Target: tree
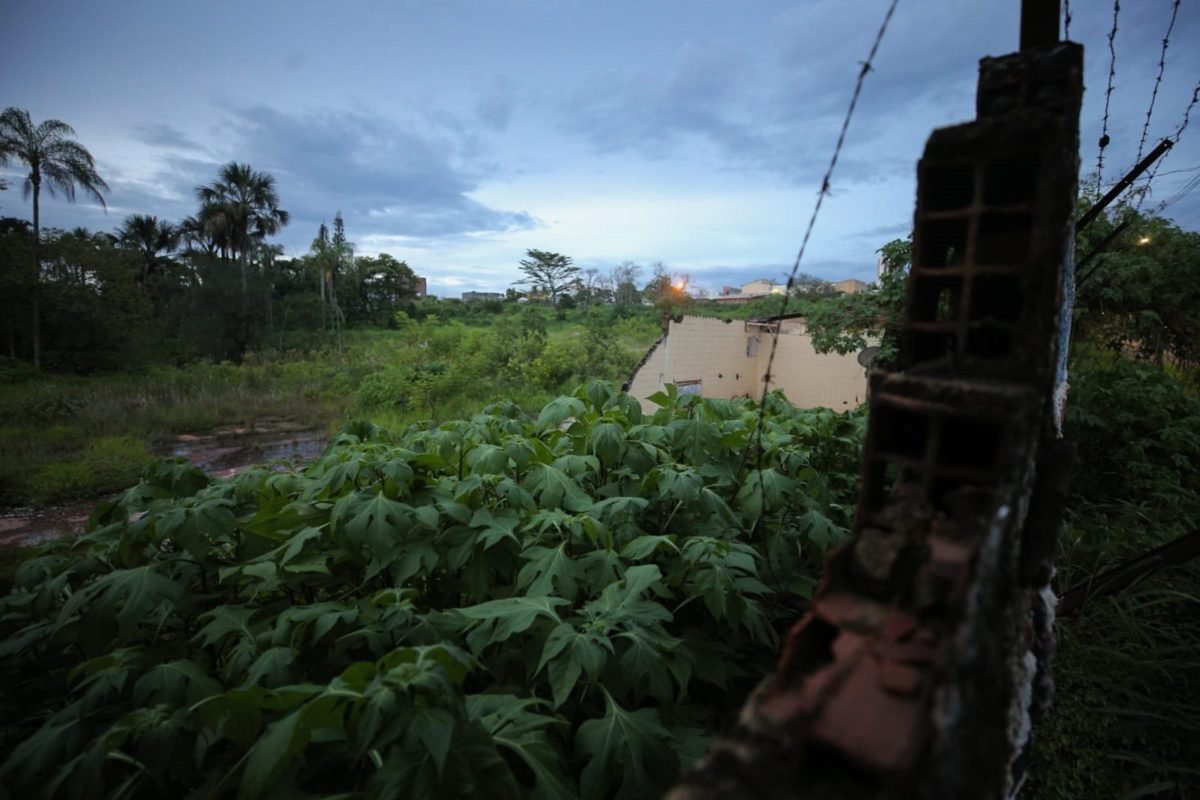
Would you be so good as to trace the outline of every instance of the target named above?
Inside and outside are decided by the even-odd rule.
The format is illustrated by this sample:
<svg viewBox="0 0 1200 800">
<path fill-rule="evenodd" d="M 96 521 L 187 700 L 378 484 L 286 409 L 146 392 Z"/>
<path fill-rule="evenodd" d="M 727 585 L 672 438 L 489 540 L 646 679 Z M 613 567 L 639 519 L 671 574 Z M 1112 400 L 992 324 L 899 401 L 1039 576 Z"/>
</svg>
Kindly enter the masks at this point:
<svg viewBox="0 0 1200 800">
<path fill-rule="evenodd" d="M 40 367 L 41 351 L 39 298 L 36 285 L 40 276 L 40 193 L 43 184 L 52 197 L 59 191 L 68 201 L 74 201 L 77 186 L 106 209 L 103 193 L 109 188 L 96 171 L 94 159 L 86 148 L 73 139 L 75 132 L 71 126 L 59 120 L 47 120 L 35 126 L 28 112 L 9 106 L 0 116 L 0 167 L 15 161 L 29 169 L 23 187 L 25 197 L 32 196 L 34 285 L 31 298 L 32 356 L 35 367 Z"/>
<path fill-rule="evenodd" d="M 692 304 L 693 299 L 688 290 L 691 276 L 681 273 L 671 273 L 663 262 L 656 262 L 652 265 L 653 276 L 644 288 L 643 293 L 646 298 L 654 303 L 659 310 L 672 315 L 677 314 Z"/>
<path fill-rule="evenodd" d="M 547 294 L 560 319 L 564 316 L 564 311 L 559 306 L 560 298 L 575 289 L 579 284 L 579 268 L 574 265 L 570 257 L 556 253 L 534 249 L 528 249 L 526 258 L 520 262 L 521 269 L 527 277 L 514 284 L 529 284 L 532 290 Z"/>
<path fill-rule="evenodd" d="M 129 216 L 117 231 L 117 239 L 122 246 L 137 251 L 142 258 L 142 267 L 139 282 L 145 285 L 152 275 L 167 262 L 166 255 L 177 247 L 181 234 L 176 227 L 151 215 L 134 214 Z"/>
<path fill-rule="evenodd" d="M 310 246 L 310 261 L 318 275 L 322 309 L 321 316 L 323 329 L 325 320 L 324 306 L 327 301 L 331 309 L 334 327 L 340 352 L 344 347 L 342 331 L 346 319 L 338 301 L 337 291 L 338 275 L 344 265 L 352 264 L 353 247 L 346 239 L 342 218 L 339 210 L 335 216 L 333 236 L 331 238 L 328 227 L 322 222 L 317 235 Z"/>
<path fill-rule="evenodd" d="M 354 259 L 356 294 L 352 311 L 361 319 L 375 325 L 388 325 L 402 304 L 416 296 L 416 276 L 408 265 L 384 252 L 375 257 L 363 256 Z"/>
<path fill-rule="evenodd" d="M 279 198 L 274 177 L 266 173 L 254 171 L 249 165 L 231 161 L 220 169 L 217 180 L 210 184 L 196 188 L 195 193 L 202 207 L 199 216 L 206 234 L 213 238 L 223 258 L 237 258 L 241 272 L 242 293 L 246 292 L 248 260 L 256 242 L 276 233 L 290 221 L 289 213 L 279 207 Z"/>
<path fill-rule="evenodd" d="M 600 272 L 597 268 L 592 267 L 583 270 L 583 276 L 578 285 L 578 298 L 581 302 L 585 310 L 589 307 L 591 303 L 603 293 Z"/>
<path fill-rule="evenodd" d="M 806 331 L 812 338 L 814 348 L 818 353 L 834 352 L 845 354 L 862 350 L 872 340 L 878 340 L 881 346 L 877 363 L 884 366 L 898 355 L 900 322 L 902 317 L 906 282 L 910 262 L 911 242 L 911 238 L 892 240 L 876 251 L 882 256 L 883 270 L 879 283 L 859 293 L 812 297 L 804 306 Z"/>
<path fill-rule="evenodd" d="M 611 269 L 608 279 L 613 296 L 613 302 L 618 306 L 623 307 L 636 304 L 639 300 L 640 294 L 638 287 L 638 283 L 642 270 L 641 266 L 631 261 L 625 261 Z"/>
<path fill-rule="evenodd" d="M 1111 215 L 1102 215 L 1079 235 L 1076 250 L 1077 259 L 1085 259 L 1122 222 L 1128 227 L 1078 271 L 1075 340 L 1083 339 L 1115 351 L 1135 355 L 1162 365 L 1169 359 L 1179 366 L 1200 367 L 1200 320 L 1195 312 L 1200 305 L 1200 234 L 1183 230 L 1165 218 L 1139 213 L 1126 206 Z M 1081 200 L 1081 208 L 1095 201 L 1095 197 Z"/>
</svg>

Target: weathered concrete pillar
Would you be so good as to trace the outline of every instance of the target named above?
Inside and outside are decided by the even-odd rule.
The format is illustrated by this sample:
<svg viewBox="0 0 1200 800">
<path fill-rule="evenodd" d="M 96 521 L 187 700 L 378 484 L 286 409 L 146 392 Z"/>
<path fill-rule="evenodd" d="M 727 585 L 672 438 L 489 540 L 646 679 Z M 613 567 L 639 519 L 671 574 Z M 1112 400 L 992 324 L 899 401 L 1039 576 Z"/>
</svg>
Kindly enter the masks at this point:
<svg viewBox="0 0 1200 800">
<path fill-rule="evenodd" d="M 1054 603 L 1047 593 L 1062 495 L 1051 423 L 1064 263 L 1071 238 L 1078 165 L 1078 115 L 1082 92 L 1082 48 L 1068 43 L 981 61 L 977 121 L 933 132 L 918 167 L 918 193 L 899 371 L 873 373 L 860 498 L 852 540 L 831 556 L 811 609 L 789 634 L 777 669 L 746 704 L 737 728 L 671 793 L 673 798 L 749 797 L 902 798 L 1002 798 L 1016 789 L 1034 708 L 1044 699 Z"/>
</svg>

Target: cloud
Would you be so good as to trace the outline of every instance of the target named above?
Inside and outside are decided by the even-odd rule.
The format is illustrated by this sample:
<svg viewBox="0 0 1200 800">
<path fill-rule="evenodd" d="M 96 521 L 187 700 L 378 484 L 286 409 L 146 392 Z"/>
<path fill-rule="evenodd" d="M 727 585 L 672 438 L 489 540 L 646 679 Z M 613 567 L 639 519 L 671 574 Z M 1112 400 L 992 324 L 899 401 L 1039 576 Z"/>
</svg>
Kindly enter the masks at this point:
<svg viewBox="0 0 1200 800">
<path fill-rule="evenodd" d="M 848 235 L 858 238 L 867 239 L 874 241 L 881 241 L 905 237 L 912 231 L 912 222 L 904 222 L 878 226 Z"/>
<path fill-rule="evenodd" d="M 405 123 L 361 113 L 305 112 L 291 113 L 260 105 L 235 110 L 230 121 L 235 137 L 237 158 L 277 176 L 281 198 L 295 220 L 293 226 L 332 218 L 340 209 L 351 235 L 379 235 L 438 238 L 533 228 L 538 223 L 529 213 L 491 208 L 470 196 L 489 174 L 475 159 L 478 143 L 428 119 Z"/>
<path fill-rule="evenodd" d="M 196 142 L 180 131 L 168 125 L 159 123 L 140 125 L 133 128 L 135 139 L 145 144 L 165 149 L 198 151 L 205 152 L 206 148 Z"/>
<path fill-rule="evenodd" d="M 786 7 L 751 37 L 732 31 L 703 34 L 651 68 L 620 70 L 581 78 L 563 106 L 561 126 L 605 154 L 636 154 L 649 159 L 675 159 L 690 156 L 714 170 L 755 170 L 792 184 L 818 184 L 826 168 L 856 80 L 886 7 L 886 0 L 859 3 L 850 14 L 844 0 L 811 0 Z M 1018 10 L 1017 4 L 973 4 L 970 23 L 965 25 L 960 2 L 929 0 L 922 4 L 902 4 L 895 15 L 865 81 L 832 186 L 911 178 L 915 162 L 931 129 L 972 119 L 979 58 L 1017 50 Z M 1121 108 L 1138 107 L 1148 96 L 1167 13 L 1138 4 L 1122 16 L 1119 45 Z M 1074 29 L 1089 45 L 1084 142 L 1095 142 L 1096 103 L 1102 98 L 1107 59 L 1099 46 L 1108 30 L 1085 30 L 1079 22 Z M 1176 29 L 1162 100 L 1180 95 L 1170 84 L 1173 74 L 1194 76 L 1197 56 L 1177 44 L 1196 34 L 1200 17 L 1183 14 Z M 1115 150 L 1135 152 L 1141 115 L 1116 112 L 1110 127 Z M 1154 130 L 1166 127 L 1165 119 L 1178 111 L 1156 111 Z M 1097 27 L 1108 24 L 1102 14 L 1086 16 Z"/>
<path fill-rule="evenodd" d="M 503 131 L 507 129 L 516 108 L 516 98 L 511 81 L 495 79 L 490 89 L 477 100 L 475 107 L 475 115 L 484 126 L 494 131 Z"/>
</svg>

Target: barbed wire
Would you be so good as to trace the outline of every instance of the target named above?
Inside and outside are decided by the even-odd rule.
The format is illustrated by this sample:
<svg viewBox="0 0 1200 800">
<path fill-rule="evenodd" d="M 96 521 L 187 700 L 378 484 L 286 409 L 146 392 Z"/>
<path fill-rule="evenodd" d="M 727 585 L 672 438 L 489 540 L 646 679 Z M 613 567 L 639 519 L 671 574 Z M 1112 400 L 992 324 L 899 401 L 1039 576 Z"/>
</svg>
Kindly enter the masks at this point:
<svg viewBox="0 0 1200 800">
<path fill-rule="evenodd" d="M 1189 127 L 1190 115 L 1200 100 L 1200 81 L 1198 81 L 1188 104 L 1185 109 L 1181 123 L 1174 133 L 1169 138 L 1173 143 L 1177 144 L 1185 130 Z M 1152 182 L 1157 176 L 1162 165 L 1170 153 L 1169 149 L 1150 169 L 1140 191 L 1134 210 L 1139 212 L 1150 191 Z"/>
<path fill-rule="evenodd" d="M 797 275 L 825 198 L 830 192 L 832 178 L 845 142 L 848 130 L 859 100 L 866 77 L 873 68 L 873 63 L 899 1 L 891 0 L 865 61 L 860 62 L 860 68 L 848 107 L 829 163 L 823 177 L 817 197 L 789 276 L 778 316 L 780 320 L 773 333 L 771 347 L 764 376 L 754 437 L 755 462 L 757 467 L 760 497 L 765 511 L 765 489 L 762 466 L 762 435 L 765 422 L 765 413 L 782 324 L 782 318 L 786 313 Z"/>
<path fill-rule="evenodd" d="M 1110 141 L 1108 130 L 1110 103 L 1114 87 L 1116 56 L 1115 41 L 1118 30 L 1120 7 L 1120 0 L 1114 0 L 1112 28 L 1108 36 L 1108 45 L 1110 56 L 1110 60 L 1102 124 L 1101 136 L 1098 143 L 1097 172 L 1096 182 L 1097 191 L 1102 179 L 1104 160 L 1104 152 Z"/>
<path fill-rule="evenodd" d="M 1135 163 L 1139 163 L 1141 161 L 1157 96 L 1165 70 L 1165 61 L 1171 35 L 1176 21 L 1179 8 L 1182 0 L 1174 0 L 1170 20 L 1162 42 L 1158 71 L 1154 84 L 1139 143 Z"/>
</svg>

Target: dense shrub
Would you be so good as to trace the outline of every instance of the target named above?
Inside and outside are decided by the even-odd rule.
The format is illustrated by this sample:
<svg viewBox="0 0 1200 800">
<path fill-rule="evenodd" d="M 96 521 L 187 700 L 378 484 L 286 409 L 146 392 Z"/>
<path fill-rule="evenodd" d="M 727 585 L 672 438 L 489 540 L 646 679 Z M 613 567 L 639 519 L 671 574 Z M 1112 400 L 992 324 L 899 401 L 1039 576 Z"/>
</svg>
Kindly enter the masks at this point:
<svg viewBox="0 0 1200 800">
<path fill-rule="evenodd" d="M 853 491 L 853 472 L 821 473 L 853 465 L 862 430 L 862 416 L 793 409 L 779 394 L 768 397 L 761 454 L 752 449 L 759 411 L 751 401 L 700 400 L 663 393 L 652 416 L 606 384 L 592 383 L 528 416 L 514 403 L 498 403 L 467 420 L 413 426 L 398 436 L 367 422 L 351 423 L 317 462 L 298 474 L 260 469 L 215 482 L 184 461 L 159 461 L 123 496 L 96 509 L 87 535 L 47 546 L 17 570 L 14 589 L 0 603 L 0 666 L 3 683 L 0 786 L 19 797 L 330 796 L 648 797 L 662 791 L 772 663 L 781 630 L 813 587 L 822 552 L 845 535 Z"/>
</svg>

